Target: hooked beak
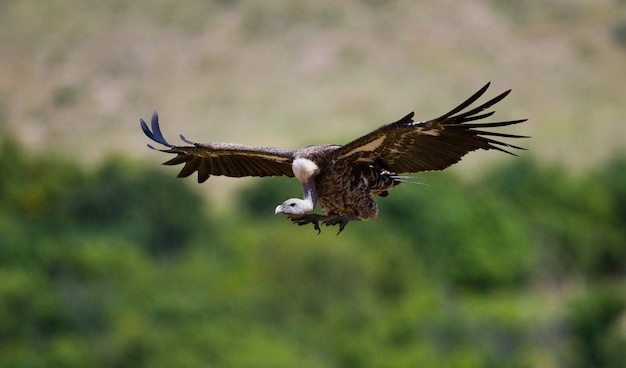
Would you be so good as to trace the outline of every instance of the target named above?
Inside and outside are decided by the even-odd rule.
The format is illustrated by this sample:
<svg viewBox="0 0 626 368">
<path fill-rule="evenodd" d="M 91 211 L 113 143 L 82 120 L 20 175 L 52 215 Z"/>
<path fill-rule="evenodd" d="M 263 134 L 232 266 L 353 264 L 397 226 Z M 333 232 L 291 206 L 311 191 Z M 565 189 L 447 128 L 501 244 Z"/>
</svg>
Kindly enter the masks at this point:
<svg viewBox="0 0 626 368">
<path fill-rule="evenodd" d="M 282 204 L 280 205 L 278 205 L 275 209 L 275 215 L 276 215 L 280 214 L 284 212 L 284 208 Z"/>
</svg>

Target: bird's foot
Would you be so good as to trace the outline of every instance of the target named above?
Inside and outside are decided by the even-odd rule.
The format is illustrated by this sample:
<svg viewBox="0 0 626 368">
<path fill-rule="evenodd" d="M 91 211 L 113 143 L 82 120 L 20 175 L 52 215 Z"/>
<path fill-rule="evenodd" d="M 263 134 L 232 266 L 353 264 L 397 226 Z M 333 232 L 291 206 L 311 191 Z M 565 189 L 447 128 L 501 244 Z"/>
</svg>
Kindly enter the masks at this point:
<svg viewBox="0 0 626 368">
<path fill-rule="evenodd" d="M 339 235 L 344 229 L 348 222 L 354 219 L 356 219 L 352 216 L 346 215 L 342 215 L 340 216 L 332 217 L 325 219 L 322 223 L 327 226 L 330 226 L 339 225 L 339 230 L 336 235 Z"/>
<path fill-rule="evenodd" d="M 291 221 L 299 226 L 301 226 L 312 223 L 314 225 L 314 229 L 320 234 L 321 232 L 320 223 L 321 223 L 327 226 L 332 226 L 339 225 L 339 230 L 336 235 L 338 235 L 342 232 L 349 221 L 357 219 L 355 216 L 347 215 L 334 216 L 334 215 L 307 214 L 297 218 L 290 218 Z"/>
<path fill-rule="evenodd" d="M 299 226 L 301 226 L 312 223 L 314 225 L 314 229 L 317 230 L 318 234 L 322 233 L 321 232 L 321 229 L 319 225 L 320 221 L 323 222 L 326 220 L 327 216 L 320 215 L 316 214 L 306 214 L 306 215 L 296 218 L 290 218 L 291 221 Z"/>
</svg>

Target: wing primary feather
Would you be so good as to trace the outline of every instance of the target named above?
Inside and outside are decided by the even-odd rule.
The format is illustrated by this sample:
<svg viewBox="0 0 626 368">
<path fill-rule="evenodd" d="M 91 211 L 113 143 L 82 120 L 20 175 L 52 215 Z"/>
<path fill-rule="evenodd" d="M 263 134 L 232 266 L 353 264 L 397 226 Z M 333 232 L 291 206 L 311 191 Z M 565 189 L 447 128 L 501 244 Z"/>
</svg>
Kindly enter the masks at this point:
<svg viewBox="0 0 626 368">
<path fill-rule="evenodd" d="M 202 160 L 198 157 L 194 157 L 193 159 L 185 163 L 185 165 L 181 170 L 177 176 L 178 178 L 182 178 L 187 177 L 194 173 L 197 169 L 199 165 L 199 160 Z"/>
<path fill-rule="evenodd" d="M 490 82 L 489 82 L 470 97 L 468 99 L 452 110 L 444 115 L 434 120 L 444 120 L 448 118 L 461 111 L 470 105 L 482 96 L 490 86 Z"/>
<path fill-rule="evenodd" d="M 466 121 L 467 118 L 471 118 L 473 114 L 474 115 L 492 106 L 500 101 L 508 95 L 512 90 L 508 90 L 479 106 L 462 114 L 452 117 L 453 119 Z"/>
<path fill-rule="evenodd" d="M 169 145 L 166 141 L 160 129 L 159 122 L 158 114 L 156 110 L 155 110 L 151 118 L 151 124 L 152 130 L 156 137 L 158 138 L 167 145 Z"/>
<path fill-rule="evenodd" d="M 402 124 L 413 123 L 414 112 L 410 112 L 406 116 L 391 124 Z"/>
<path fill-rule="evenodd" d="M 512 125 L 518 124 L 527 121 L 527 119 L 519 119 L 521 120 L 517 120 L 498 122 L 477 123 L 467 124 L 463 124 L 463 127 L 470 128 L 483 128 L 498 127 Z"/>
<path fill-rule="evenodd" d="M 158 141 L 154 134 L 152 133 L 143 119 L 140 119 L 140 124 L 143 131 L 149 138 L 156 142 L 160 143 L 162 142 L 158 142 Z"/>
<path fill-rule="evenodd" d="M 154 141 L 168 147 L 174 147 L 167 142 L 163 136 L 159 126 L 158 119 L 158 114 L 156 109 L 153 114 L 151 120 L 152 132 L 148 127 L 144 120 L 140 118 L 140 124 L 142 129 L 147 136 Z"/>
<path fill-rule="evenodd" d="M 186 139 L 184 135 L 181 134 L 179 135 L 181 140 L 186 143 L 194 145 L 197 143 L 187 140 L 189 139 Z"/>
<path fill-rule="evenodd" d="M 211 173 L 208 166 L 207 165 L 210 160 L 206 158 L 202 158 L 204 159 L 201 159 L 200 163 L 197 169 L 198 173 L 197 177 L 198 183 L 202 183 L 206 181 L 211 175 Z"/>
<path fill-rule="evenodd" d="M 528 150 L 525 148 L 519 147 L 511 144 L 494 140 L 486 138 L 482 138 L 487 142 L 488 142 L 490 148 L 505 152 L 512 155 L 517 156 L 517 155 L 504 149 L 499 146 L 502 146 L 520 150 Z"/>
<path fill-rule="evenodd" d="M 146 135 L 152 139 L 153 137 L 153 136 L 152 132 L 148 129 L 147 125 L 143 119 L 140 119 L 140 125 L 143 131 Z"/>
<path fill-rule="evenodd" d="M 513 134 L 501 133 L 497 132 L 479 131 L 475 131 L 478 135 L 497 136 L 497 137 L 510 138 L 530 138 L 529 136 L 525 136 Z"/>
<path fill-rule="evenodd" d="M 493 144 L 496 144 L 512 148 L 525 151 L 528 149 L 511 144 L 488 139 L 489 142 Z"/>
<path fill-rule="evenodd" d="M 514 153 L 500 147 L 494 145 L 490 145 L 490 149 L 492 149 L 515 156 L 517 157 L 518 155 Z M 505 145 L 513 148 L 519 148 L 517 147 L 512 146 L 508 145 Z"/>
<path fill-rule="evenodd" d="M 190 161 L 190 155 L 180 154 L 180 152 L 177 156 L 163 163 L 163 165 L 171 166 L 181 164 Z"/>
<path fill-rule="evenodd" d="M 463 124 L 470 121 L 474 121 L 479 120 L 490 117 L 491 116 L 496 113 L 494 112 L 496 111 L 492 111 L 490 112 L 478 115 L 473 116 L 469 116 L 462 118 L 462 119 L 459 123 L 459 124 Z"/>
</svg>

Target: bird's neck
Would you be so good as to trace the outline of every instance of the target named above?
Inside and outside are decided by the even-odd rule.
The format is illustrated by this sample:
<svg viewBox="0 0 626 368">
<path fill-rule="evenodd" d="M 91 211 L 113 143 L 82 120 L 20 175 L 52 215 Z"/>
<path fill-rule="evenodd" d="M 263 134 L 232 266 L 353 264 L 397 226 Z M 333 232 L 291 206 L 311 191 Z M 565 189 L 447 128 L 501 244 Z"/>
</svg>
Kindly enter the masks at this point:
<svg viewBox="0 0 626 368">
<path fill-rule="evenodd" d="M 293 161 L 292 168 L 295 177 L 302 183 L 304 191 L 303 199 L 306 203 L 307 207 L 306 211 L 312 211 L 316 205 L 317 201 L 317 195 L 315 181 L 315 176 L 319 171 L 319 166 L 309 159 L 300 157 Z"/>
<path fill-rule="evenodd" d="M 313 210 L 316 205 L 317 201 L 317 194 L 314 176 L 310 176 L 303 184 L 304 193 L 303 196 L 303 200 L 309 204 L 310 204 L 310 209 L 306 209 L 309 211 Z"/>
</svg>

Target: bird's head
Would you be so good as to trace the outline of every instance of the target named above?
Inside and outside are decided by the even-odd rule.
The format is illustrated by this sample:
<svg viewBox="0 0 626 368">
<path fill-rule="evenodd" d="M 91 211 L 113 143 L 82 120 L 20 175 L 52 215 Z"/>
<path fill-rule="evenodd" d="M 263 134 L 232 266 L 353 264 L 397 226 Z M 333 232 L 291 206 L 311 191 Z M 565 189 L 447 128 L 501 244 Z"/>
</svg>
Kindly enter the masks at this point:
<svg viewBox="0 0 626 368">
<path fill-rule="evenodd" d="M 313 206 L 312 202 L 297 198 L 291 198 L 276 207 L 275 211 L 275 215 L 281 214 L 281 213 L 293 218 L 304 216 L 308 212 L 313 211 Z"/>
</svg>

